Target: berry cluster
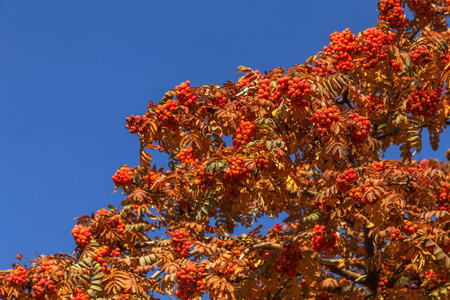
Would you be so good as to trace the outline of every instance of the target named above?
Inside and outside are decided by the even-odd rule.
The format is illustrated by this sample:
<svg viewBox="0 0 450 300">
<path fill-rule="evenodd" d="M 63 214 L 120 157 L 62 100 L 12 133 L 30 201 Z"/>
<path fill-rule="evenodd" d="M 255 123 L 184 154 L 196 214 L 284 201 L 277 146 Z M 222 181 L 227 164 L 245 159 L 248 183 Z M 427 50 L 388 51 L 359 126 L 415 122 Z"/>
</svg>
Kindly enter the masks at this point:
<svg viewBox="0 0 450 300">
<path fill-rule="evenodd" d="M 110 228 L 117 229 L 117 231 L 121 234 L 123 233 L 125 228 L 125 224 L 122 219 L 121 219 L 119 215 L 115 215 L 110 219 L 109 226 Z"/>
<path fill-rule="evenodd" d="M 52 262 L 48 261 L 44 261 L 41 266 L 41 270 L 45 272 L 45 271 L 49 271 L 53 269 L 55 266 Z"/>
<path fill-rule="evenodd" d="M 37 277 L 32 288 L 33 291 L 32 294 L 33 299 L 40 300 L 42 300 L 51 299 L 57 295 L 57 290 L 53 280 L 44 278 L 45 277 L 38 276 L 40 277 Z"/>
<path fill-rule="evenodd" d="M 236 268 L 232 262 L 226 263 L 228 262 L 223 262 L 219 264 L 218 265 L 215 269 L 215 271 L 224 277 L 229 277 L 234 274 L 234 273 L 236 270 Z"/>
<path fill-rule="evenodd" d="M 283 95 L 286 95 L 289 89 L 290 81 L 289 77 L 287 76 L 283 76 L 277 80 L 277 84 L 276 91 L 274 91 L 272 100 L 276 103 L 281 103 L 283 99 Z"/>
<path fill-rule="evenodd" d="M 282 225 L 280 223 L 276 223 L 273 228 L 268 229 L 268 235 L 280 235 L 284 233 L 283 228 L 282 230 Z"/>
<path fill-rule="evenodd" d="M 281 252 L 280 259 L 280 264 L 276 267 L 276 271 L 288 277 L 292 277 L 296 276 L 299 263 L 299 260 L 302 258 L 300 249 L 297 245 L 291 244 L 284 247 Z"/>
<path fill-rule="evenodd" d="M 379 161 L 374 161 L 372 164 L 373 167 L 377 169 L 377 171 L 381 172 L 387 169 L 387 166 L 385 161 L 377 162 Z"/>
<path fill-rule="evenodd" d="M 351 124 L 350 129 L 350 136 L 353 142 L 357 144 L 358 143 L 362 143 L 368 138 L 368 134 L 370 129 L 370 123 L 367 117 L 363 117 L 357 114 L 358 113 L 354 113 L 349 116 L 349 119 L 355 122 L 357 124 Z"/>
<path fill-rule="evenodd" d="M 183 300 L 187 300 L 194 294 L 198 292 L 202 292 L 205 288 L 205 283 L 204 279 L 205 275 L 205 271 L 203 267 L 196 267 L 198 266 L 189 267 L 183 264 L 182 268 L 178 269 L 176 273 L 177 282 L 178 284 L 178 288 L 174 295 Z"/>
<path fill-rule="evenodd" d="M 89 244 L 89 239 L 92 234 L 90 229 L 91 228 L 80 225 L 75 225 L 72 231 L 71 232 L 78 246 L 83 247 Z"/>
<path fill-rule="evenodd" d="M 380 10 L 380 14 L 379 19 L 388 22 L 391 28 L 398 30 L 402 30 L 405 25 L 406 21 L 405 13 L 401 5 L 400 0 L 381 0 L 379 4 Z"/>
<path fill-rule="evenodd" d="M 391 69 L 393 72 L 398 73 L 402 71 L 402 62 L 403 61 L 399 60 L 390 59 L 389 62 Z"/>
<path fill-rule="evenodd" d="M 363 199 L 363 196 L 367 187 L 365 186 L 359 186 L 355 188 L 352 188 L 349 193 L 350 198 L 356 202 L 362 204 L 366 203 L 365 202 Z"/>
<path fill-rule="evenodd" d="M 336 178 L 336 186 L 339 192 L 341 193 L 345 193 L 349 191 L 351 189 L 354 182 L 357 177 L 357 175 L 354 170 L 355 169 L 351 169 L 347 170 Z"/>
<path fill-rule="evenodd" d="M 132 176 L 133 174 L 131 171 L 129 166 L 125 165 L 121 167 L 120 168 L 112 177 L 113 182 L 114 180 L 115 186 L 127 186 L 132 184 L 133 182 Z"/>
<path fill-rule="evenodd" d="M 440 284 L 443 284 L 447 282 L 447 276 L 444 274 L 434 274 L 436 273 L 432 270 L 428 270 L 424 272 L 425 278 L 425 280 L 432 280 L 436 281 Z"/>
<path fill-rule="evenodd" d="M 331 234 L 326 237 L 324 236 L 325 230 L 325 226 L 323 225 L 316 225 L 313 229 L 313 236 L 311 240 L 311 246 L 313 250 L 317 252 L 321 252 L 331 248 L 335 248 L 337 243 L 337 235 L 335 232 L 331 232 Z"/>
<path fill-rule="evenodd" d="M 193 94 L 192 93 L 193 89 L 190 85 L 190 81 L 185 81 L 187 82 L 182 83 L 178 86 L 176 86 L 175 90 L 177 98 L 181 104 L 188 107 L 192 107 L 196 105 L 197 96 Z"/>
<path fill-rule="evenodd" d="M 262 79 L 258 81 L 258 97 L 261 101 L 262 100 L 270 101 L 270 81 L 267 79 Z"/>
<path fill-rule="evenodd" d="M 214 174 L 206 171 L 202 164 L 202 166 L 201 167 L 197 169 L 196 175 L 197 179 L 195 181 L 195 185 L 200 189 L 203 191 L 206 191 L 214 182 Z"/>
<path fill-rule="evenodd" d="M 317 126 L 317 130 L 318 130 L 321 136 L 326 136 L 329 134 L 329 130 L 331 127 L 332 123 L 340 120 L 340 110 L 335 106 L 333 106 L 329 108 L 323 108 L 315 112 L 313 116 L 312 116 L 310 120 Z"/>
<path fill-rule="evenodd" d="M 175 114 L 177 110 L 177 106 L 178 106 L 176 101 L 170 99 L 166 103 L 162 105 L 158 105 L 155 110 L 156 115 L 158 120 L 161 124 L 162 127 L 171 128 L 178 124 L 179 120 L 179 119 Z"/>
<path fill-rule="evenodd" d="M 109 255 L 110 251 L 108 246 L 104 246 L 95 250 L 93 254 L 93 259 L 98 262 L 101 266 L 101 272 L 106 273 L 104 272 L 108 272 L 108 268 L 105 260 L 104 257 Z"/>
<path fill-rule="evenodd" d="M 415 116 L 423 116 L 430 117 L 436 114 L 439 109 L 439 105 L 441 96 L 441 92 L 444 90 L 441 86 L 430 92 L 423 90 L 417 90 L 412 93 L 407 102 L 406 111 L 410 113 Z"/>
<path fill-rule="evenodd" d="M 311 74 L 314 75 L 321 77 L 325 76 L 326 75 L 333 75 L 337 73 L 337 71 L 334 65 L 330 64 L 327 62 L 318 59 L 314 61 L 314 65 L 315 65 L 311 70 Z"/>
<path fill-rule="evenodd" d="M 431 55 L 429 49 L 422 45 L 420 45 L 416 47 L 411 51 L 411 62 L 416 65 L 423 66 L 431 62 Z"/>
<path fill-rule="evenodd" d="M 264 153 L 259 153 L 255 158 L 255 159 L 256 168 L 259 170 L 268 170 L 269 168 L 269 161 Z"/>
<path fill-rule="evenodd" d="M 360 58 L 360 62 L 363 68 L 367 69 L 371 69 L 377 66 L 379 62 L 387 58 L 387 46 L 393 42 L 394 34 L 393 32 L 389 32 L 389 34 L 385 34 L 382 30 L 373 28 L 369 28 L 362 32 L 362 38 L 358 48 L 361 53 L 362 57 Z"/>
<path fill-rule="evenodd" d="M 442 182 L 436 196 L 436 201 L 437 209 L 441 210 L 445 210 L 450 213 L 450 186 L 447 182 Z"/>
<path fill-rule="evenodd" d="M 398 241 L 402 242 L 404 240 L 404 236 L 402 232 L 397 228 L 394 228 L 390 230 L 390 234 L 392 242 L 393 241 Z"/>
<path fill-rule="evenodd" d="M 314 90 L 311 87 L 311 83 L 310 83 L 306 80 L 300 80 L 299 78 L 295 77 L 289 82 L 289 88 L 287 92 L 287 96 L 291 101 L 292 104 L 296 107 L 300 109 L 303 109 L 309 105 L 308 101 L 304 98 L 308 95 L 310 95 L 314 94 Z"/>
<path fill-rule="evenodd" d="M 9 273 L 8 277 L 7 279 L 8 283 L 15 285 L 20 285 L 25 283 L 25 281 L 27 274 L 27 270 L 21 265 L 20 265 L 16 268 L 15 268 L 13 272 Z"/>
<path fill-rule="evenodd" d="M 410 9 L 417 14 L 426 15 L 424 16 L 429 16 L 433 14 L 432 8 L 430 5 L 431 2 L 430 1 L 418 0 L 407 0 L 407 3 Z"/>
<path fill-rule="evenodd" d="M 127 122 L 126 128 L 130 130 L 128 131 L 133 134 L 134 133 L 144 134 L 148 128 L 148 122 L 147 124 L 148 118 L 145 116 L 139 116 L 130 115 L 132 116 L 126 118 L 126 122 Z"/>
<path fill-rule="evenodd" d="M 145 179 L 149 186 L 152 186 L 155 182 L 161 178 L 161 174 L 157 172 L 151 171 L 146 175 Z M 161 184 L 164 185 L 164 183 Z"/>
<path fill-rule="evenodd" d="M 238 182 L 249 175 L 249 171 L 248 170 L 244 165 L 244 160 L 243 156 L 239 154 L 239 155 L 233 157 L 228 160 L 229 168 L 228 172 L 225 173 L 225 182 L 230 184 L 234 184 Z"/>
<path fill-rule="evenodd" d="M 72 300 L 89 300 L 90 296 L 80 289 L 77 288 L 76 293 L 72 295 Z"/>
<path fill-rule="evenodd" d="M 369 114 L 376 112 L 381 109 L 385 107 L 384 103 L 383 102 L 377 94 L 373 94 L 371 93 L 366 97 L 368 101 L 368 108 Z"/>
<path fill-rule="evenodd" d="M 237 129 L 236 134 L 233 138 L 233 146 L 235 147 L 239 147 L 244 146 L 252 140 L 252 136 L 254 135 L 256 131 L 256 127 L 254 123 L 254 121 L 241 121 L 240 124 L 239 128 Z"/>
<path fill-rule="evenodd" d="M 224 94 L 223 94 L 209 98 L 207 98 L 206 104 L 209 105 L 218 106 L 223 108 L 228 103 L 228 99 L 226 95 Z"/>
<path fill-rule="evenodd" d="M 405 220 L 404 221 L 404 232 L 409 235 L 413 235 L 413 234 L 417 233 L 418 229 L 418 225 L 417 224 L 413 224 L 411 221 Z"/>
<path fill-rule="evenodd" d="M 181 163 L 187 165 L 196 164 L 199 162 L 198 159 L 194 158 L 192 154 L 193 150 L 193 149 L 191 146 L 186 148 L 180 150 L 180 151 L 176 157 L 176 158 L 180 160 Z"/>
<path fill-rule="evenodd" d="M 442 66 L 443 64 L 444 71 L 448 71 L 450 66 L 449 67 L 450 59 L 450 53 L 446 53 L 446 55 L 444 57 L 442 61 Z"/>
<path fill-rule="evenodd" d="M 324 54 L 331 55 L 337 60 L 336 69 L 343 73 L 348 73 L 353 65 L 353 56 L 357 51 L 357 46 L 359 39 L 347 28 L 341 33 L 335 32 L 330 35 L 330 43 L 328 47 L 326 45 L 324 48 Z"/>
<path fill-rule="evenodd" d="M 187 257 L 190 250 L 190 245 L 188 241 L 187 240 L 187 234 L 183 231 L 179 229 L 178 228 L 175 232 L 171 232 L 170 234 L 170 238 L 172 242 L 173 247 L 178 254 L 182 257 Z"/>
<path fill-rule="evenodd" d="M 109 213 L 109 211 L 107 209 L 103 208 L 101 208 L 101 209 L 97 211 L 95 216 L 97 217 L 98 216 L 105 215 Z"/>
<path fill-rule="evenodd" d="M 382 295 L 386 295 L 386 284 L 388 283 L 388 279 L 386 278 L 380 278 L 379 283 L 378 281 L 378 286 L 380 290 L 380 292 Z"/>
</svg>

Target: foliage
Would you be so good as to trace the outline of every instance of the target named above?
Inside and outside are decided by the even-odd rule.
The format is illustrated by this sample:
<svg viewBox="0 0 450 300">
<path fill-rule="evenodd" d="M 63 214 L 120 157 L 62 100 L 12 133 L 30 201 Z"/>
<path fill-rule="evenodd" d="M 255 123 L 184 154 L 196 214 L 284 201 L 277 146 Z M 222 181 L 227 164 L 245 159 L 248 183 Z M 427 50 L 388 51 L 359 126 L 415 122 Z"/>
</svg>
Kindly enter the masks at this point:
<svg viewBox="0 0 450 300">
<path fill-rule="evenodd" d="M 26 264 L 15 263 L 12 269 L 0 271 L 0 299 L 156 299 L 157 294 L 170 294 L 181 299 L 198 299 L 206 293 L 213 299 L 377 299 L 448 298 L 450 261 L 450 163 L 433 160 L 414 161 L 411 156 L 421 150 L 423 129 L 428 129 L 433 150 L 438 148 L 440 135 L 449 123 L 450 104 L 448 94 L 450 55 L 448 48 L 450 33 L 445 22 L 450 9 L 450 0 L 380 0 L 380 20 L 376 26 L 354 35 L 349 29 L 331 34 L 330 44 L 303 64 L 287 69 L 279 68 L 263 73 L 241 66 L 237 70 L 244 74 L 236 83 L 229 81 L 222 85 L 191 86 L 189 80 L 167 92 L 159 104 L 150 103 L 144 115 L 127 117 L 126 129 L 140 137 L 140 166 L 121 166 L 112 178 L 117 189 L 121 189 L 126 197 L 118 208 L 112 206 L 78 218 L 72 233 L 77 246 L 73 254 L 40 255 Z M 149 151 L 155 149 L 166 152 L 170 158 L 170 170 L 156 169 Z M 264 234 L 257 225 L 265 217 L 278 217 L 285 212 L 288 218 Z M 402 160 L 382 160 L 383 152 L 392 144 L 400 147 Z M 248 229 L 248 233 L 238 236 L 232 234 L 237 226 Z M 163 232 L 163 238 L 150 234 L 149 230 Z M 404 9 L 412 11 L 413 19 L 407 20 Z"/>
</svg>

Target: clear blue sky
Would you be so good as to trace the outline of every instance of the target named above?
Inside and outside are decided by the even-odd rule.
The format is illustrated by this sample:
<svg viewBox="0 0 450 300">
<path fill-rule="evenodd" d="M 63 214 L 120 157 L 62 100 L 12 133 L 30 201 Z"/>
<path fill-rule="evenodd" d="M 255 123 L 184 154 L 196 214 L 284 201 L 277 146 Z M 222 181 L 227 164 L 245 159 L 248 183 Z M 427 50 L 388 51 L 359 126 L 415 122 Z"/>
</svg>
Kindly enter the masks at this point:
<svg viewBox="0 0 450 300">
<path fill-rule="evenodd" d="M 376 0 L 318 1 L 300 0 L 266 1 L 150 1 L 146 0 L 124 1 L 107 0 L 47 1 L 14 0 L 0 2 L 0 131 L 1 149 L 0 196 L 2 207 L 0 211 L 0 269 L 9 268 L 19 252 L 32 259 L 36 253 L 49 254 L 59 252 L 72 253 L 75 245 L 70 232 L 75 223 L 72 218 L 97 210 L 110 204 L 117 205 L 122 197 L 119 193 L 112 195 L 113 185 L 111 177 L 121 164 L 138 165 L 138 136 L 129 134 L 125 127 L 125 117 L 134 114 L 142 114 L 150 99 L 157 103 L 166 91 L 188 79 L 195 85 L 220 83 L 237 79 L 237 66 L 244 65 L 263 71 L 304 62 L 308 57 L 317 53 L 328 43 L 329 33 L 349 28 L 355 33 L 374 26 L 377 21 Z M 426 144 L 420 158 L 433 156 L 444 160 L 445 149 L 450 147 L 446 133 L 439 152 L 433 153 Z"/>
</svg>

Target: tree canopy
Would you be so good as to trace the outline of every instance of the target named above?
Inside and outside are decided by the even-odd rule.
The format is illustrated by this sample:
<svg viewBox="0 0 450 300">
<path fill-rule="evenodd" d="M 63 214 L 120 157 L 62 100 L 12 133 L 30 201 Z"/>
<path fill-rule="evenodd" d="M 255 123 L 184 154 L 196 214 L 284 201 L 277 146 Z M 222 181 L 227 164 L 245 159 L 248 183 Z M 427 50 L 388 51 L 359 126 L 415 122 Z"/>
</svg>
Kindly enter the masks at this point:
<svg viewBox="0 0 450 300">
<path fill-rule="evenodd" d="M 449 123 L 450 106 L 448 85 L 450 78 L 449 28 L 446 22 L 450 9 L 449 0 L 382 0 L 378 2 L 379 20 L 376 26 L 355 34 L 348 29 L 330 34 L 330 43 L 319 53 L 288 69 L 278 68 L 263 73 L 244 66 L 237 67 L 242 76 L 237 82 L 192 86 L 188 80 L 168 91 L 158 104 L 151 102 L 142 114 L 126 118 L 126 128 L 140 139 L 140 166 L 122 165 L 112 177 L 116 189 L 122 191 L 125 196 L 119 207 L 109 206 L 89 215 L 79 217 L 72 233 L 77 246 L 73 254 L 40 255 L 26 263 L 14 263 L 12 269 L 0 271 L 0 299 L 157 299 L 159 294 L 168 294 L 183 300 L 205 298 L 222 299 L 446 299 L 449 292 L 450 246 L 450 164 L 432 159 L 415 162 L 413 155 L 421 151 L 423 130 L 428 130 L 430 144 L 435 151 L 439 148 L 439 137 Z M 153 165 L 151 151 L 167 152 L 170 161 L 168 171 Z M 401 149 L 401 160 L 385 160 L 383 153 L 395 144 Z M 288 216 L 265 233 L 261 230 L 264 219 Z M 246 229 L 246 234 L 234 234 L 237 227 Z M 409 20 L 404 11 L 409 10 L 412 16 Z"/>
</svg>

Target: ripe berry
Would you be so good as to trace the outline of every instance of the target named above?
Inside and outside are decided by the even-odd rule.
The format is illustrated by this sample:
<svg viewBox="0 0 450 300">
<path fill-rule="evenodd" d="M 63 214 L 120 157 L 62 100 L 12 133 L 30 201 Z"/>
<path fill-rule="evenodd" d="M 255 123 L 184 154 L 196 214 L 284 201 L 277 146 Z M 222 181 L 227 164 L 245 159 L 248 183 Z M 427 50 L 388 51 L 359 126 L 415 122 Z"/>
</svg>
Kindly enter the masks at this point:
<svg viewBox="0 0 450 300">
<path fill-rule="evenodd" d="M 114 180 L 115 186 L 124 186 L 131 185 L 133 182 L 132 176 L 133 174 L 131 171 L 129 166 L 125 165 L 121 167 L 120 168 L 112 177 L 113 182 Z"/>
<path fill-rule="evenodd" d="M 239 154 L 239 155 L 233 157 L 228 160 L 229 168 L 227 172 L 225 174 L 225 182 L 229 184 L 235 184 L 249 175 L 249 171 L 248 170 L 244 165 L 244 158 L 243 156 Z"/>
<path fill-rule="evenodd" d="M 193 94 L 192 95 L 193 89 L 190 85 L 190 81 L 186 81 L 175 88 L 177 98 L 181 104 L 188 107 L 192 107 L 196 106 L 197 96 Z"/>
<path fill-rule="evenodd" d="M 380 14 L 379 19 L 388 22 L 391 28 L 398 30 L 402 30 L 405 25 L 406 21 L 405 13 L 401 5 L 400 0 L 381 0 L 379 3 L 380 10 Z"/>
<path fill-rule="evenodd" d="M 370 129 L 370 123 L 368 119 L 369 118 L 363 117 L 355 113 L 354 113 L 349 116 L 349 119 L 355 122 L 351 124 L 350 129 L 350 136 L 352 140 L 355 144 L 363 143 L 368 138 L 368 134 Z"/>
<path fill-rule="evenodd" d="M 188 300 L 194 293 L 202 292 L 205 288 L 206 283 L 204 279 L 206 274 L 204 268 L 200 267 L 196 265 L 191 267 L 185 265 L 176 271 L 176 276 L 178 287 L 175 293 L 177 297 L 183 300 Z"/>
<path fill-rule="evenodd" d="M 340 111 L 336 106 L 333 106 L 329 108 L 324 108 L 317 110 L 311 118 L 311 122 L 316 126 L 321 136 L 327 136 L 329 133 L 329 131 L 333 122 L 339 121 L 341 116 Z"/>
<path fill-rule="evenodd" d="M 363 68 L 367 69 L 371 69 L 376 67 L 378 63 L 384 60 L 388 57 L 387 51 L 387 47 L 393 42 L 394 34 L 392 31 L 387 34 L 385 34 L 382 30 L 373 28 L 369 28 L 362 32 L 362 37 L 360 42 L 358 46 L 358 50 L 361 56 L 359 60 Z"/>
<path fill-rule="evenodd" d="M 411 51 L 411 62 L 416 65 L 423 66 L 424 66 L 430 62 L 431 62 L 431 54 L 429 50 L 423 45 L 420 45 L 416 47 Z"/>
<path fill-rule="evenodd" d="M 163 128 L 172 128 L 179 123 L 179 119 L 176 114 L 178 105 L 176 101 L 169 99 L 165 104 L 161 104 L 157 106 L 155 110 L 156 116 L 158 120 Z"/>
<path fill-rule="evenodd" d="M 130 130 L 128 131 L 133 134 L 134 133 L 144 134 L 146 131 L 148 127 L 148 122 L 147 124 L 148 118 L 145 116 L 139 116 L 130 115 L 132 116 L 126 118 L 126 122 L 127 122 L 126 128 Z"/>
<path fill-rule="evenodd" d="M 323 225 L 315 225 L 314 229 L 313 230 L 313 236 L 311 240 L 311 246 L 313 250 L 317 252 L 321 252 L 331 248 L 336 248 L 337 236 L 335 232 L 331 232 L 331 234 L 325 238 L 324 234 L 325 232 L 325 226 Z"/>
<path fill-rule="evenodd" d="M 21 265 L 18 266 L 18 267 L 13 270 L 13 272 L 9 273 L 8 277 L 7 278 L 8 283 L 12 284 L 13 285 L 21 285 L 25 283 L 25 281 L 27 274 L 27 270 Z"/>
<path fill-rule="evenodd" d="M 170 238 L 172 242 L 172 246 L 177 253 L 182 257 L 187 257 L 190 250 L 190 244 L 187 239 L 187 234 L 183 231 L 179 229 L 175 231 L 170 233 Z"/>
<path fill-rule="evenodd" d="M 442 90 L 443 92 L 443 87 L 439 87 L 429 92 L 422 90 L 417 90 L 412 93 L 407 102 L 406 111 L 410 113 L 415 116 L 423 116 L 430 117 L 434 115 L 438 112 L 441 96 Z"/>
<path fill-rule="evenodd" d="M 354 170 L 355 169 L 350 169 L 348 170 L 347 170 L 336 178 L 336 186 L 338 190 L 340 193 L 344 193 L 348 192 L 351 188 L 357 177 L 357 175 Z"/>
<path fill-rule="evenodd" d="M 80 225 L 75 225 L 71 233 L 72 233 L 77 245 L 81 247 L 83 247 L 89 244 L 90 237 L 92 234 L 90 229 L 91 228 Z"/>
<path fill-rule="evenodd" d="M 335 32 L 330 35 L 330 43 L 328 47 L 324 47 L 324 53 L 333 57 L 337 60 L 335 68 L 340 72 L 345 74 L 349 72 L 353 65 L 353 56 L 358 52 L 357 46 L 359 39 L 347 28 L 341 33 Z"/>
<path fill-rule="evenodd" d="M 299 260 L 302 258 L 300 249 L 297 245 L 293 244 L 289 244 L 291 245 L 284 246 L 281 252 L 280 259 L 280 264 L 276 267 L 276 271 L 283 274 L 288 277 L 292 277 L 296 276 L 299 263 Z"/>
<path fill-rule="evenodd" d="M 256 131 L 256 127 L 254 123 L 254 121 L 241 121 L 239 127 L 236 132 L 235 136 L 233 138 L 233 146 L 235 147 L 239 147 L 244 146 L 249 143 L 252 139 L 252 137 L 255 133 Z"/>
</svg>

